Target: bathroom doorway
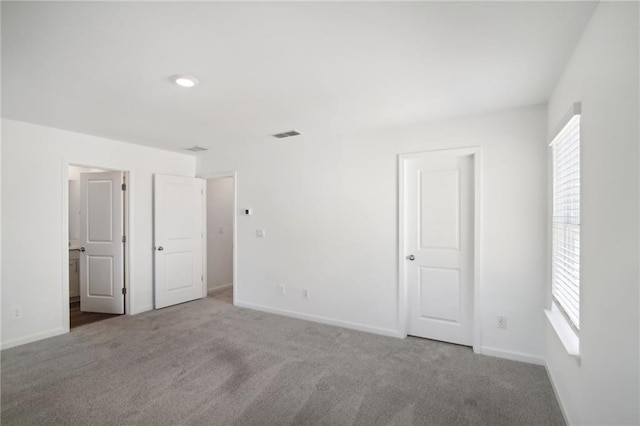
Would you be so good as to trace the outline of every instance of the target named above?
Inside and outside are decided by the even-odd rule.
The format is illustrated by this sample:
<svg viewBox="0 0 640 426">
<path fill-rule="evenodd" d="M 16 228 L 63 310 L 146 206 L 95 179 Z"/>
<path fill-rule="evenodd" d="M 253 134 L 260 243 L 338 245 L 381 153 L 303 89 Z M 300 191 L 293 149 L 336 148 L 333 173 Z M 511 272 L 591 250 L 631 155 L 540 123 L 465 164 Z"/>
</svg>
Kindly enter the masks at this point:
<svg viewBox="0 0 640 426">
<path fill-rule="evenodd" d="M 69 324 L 71 329 L 124 314 L 126 291 L 125 275 L 127 240 L 127 172 L 91 167 L 68 165 L 68 231 L 69 267 Z"/>
</svg>

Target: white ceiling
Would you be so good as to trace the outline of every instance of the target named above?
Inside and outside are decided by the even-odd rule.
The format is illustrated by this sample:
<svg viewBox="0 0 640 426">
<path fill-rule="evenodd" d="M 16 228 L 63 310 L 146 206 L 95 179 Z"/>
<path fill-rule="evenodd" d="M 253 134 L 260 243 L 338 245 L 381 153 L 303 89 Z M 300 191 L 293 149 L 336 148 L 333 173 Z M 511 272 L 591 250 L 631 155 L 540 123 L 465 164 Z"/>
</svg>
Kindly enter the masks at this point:
<svg viewBox="0 0 640 426">
<path fill-rule="evenodd" d="M 2 112 L 4 117 L 173 150 L 197 144 L 214 148 L 217 142 L 244 142 L 265 139 L 270 134 L 294 128 L 306 133 L 337 132 L 439 119 L 546 102 L 595 7 L 591 2 L 531 2 L 325 3 L 45 2 L 2 2 Z M 201 81 L 197 87 L 188 90 L 171 83 L 167 77 L 179 73 L 193 74 Z"/>
</svg>

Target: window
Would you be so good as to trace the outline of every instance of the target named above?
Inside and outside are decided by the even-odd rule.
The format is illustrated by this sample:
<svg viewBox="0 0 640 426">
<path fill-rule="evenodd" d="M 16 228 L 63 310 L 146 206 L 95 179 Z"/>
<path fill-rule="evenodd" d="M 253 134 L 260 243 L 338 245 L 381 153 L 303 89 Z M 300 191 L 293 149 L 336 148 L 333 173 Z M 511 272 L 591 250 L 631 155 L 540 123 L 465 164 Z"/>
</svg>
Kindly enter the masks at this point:
<svg viewBox="0 0 640 426">
<path fill-rule="evenodd" d="M 552 297 L 554 302 L 576 333 L 579 331 L 580 295 L 580 119 L 579 104 L 575 104 L 571 117 L 551 143 L 553 162 L 552 251 L 551 255 Z"/>
</svg>

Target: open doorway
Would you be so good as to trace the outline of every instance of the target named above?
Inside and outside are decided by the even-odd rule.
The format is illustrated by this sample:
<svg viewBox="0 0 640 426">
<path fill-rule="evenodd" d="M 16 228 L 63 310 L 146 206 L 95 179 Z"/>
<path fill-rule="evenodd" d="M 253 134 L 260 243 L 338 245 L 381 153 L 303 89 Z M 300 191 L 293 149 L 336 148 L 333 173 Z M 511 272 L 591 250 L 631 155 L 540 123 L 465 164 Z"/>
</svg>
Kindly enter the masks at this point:
<svg viewBox="0 0 640 426">
<path fill-rule="evenodd" d="M 209 297 L 214 297 L 232 305 L 234 298 L 234 280 L 235 202 L 235 178 L 233 174 L 217 177 L 207 178 L 207 204 L 206 208 L 207 214 L 207 247 L 206 251 L 207 255 L 206 263 L 207 271 L 207 293 Z"/>
<path fill-rule="evenodd" d="M 69 324 L 71 329 L 87 324 L 111 318 L 125 313 L 125 271 L 127 223 L 127 203 L 126 190 L 127 172 L 117 171 L 91 167 L 68 165 L 68 210 L 69 288 Z"/>
</svg>

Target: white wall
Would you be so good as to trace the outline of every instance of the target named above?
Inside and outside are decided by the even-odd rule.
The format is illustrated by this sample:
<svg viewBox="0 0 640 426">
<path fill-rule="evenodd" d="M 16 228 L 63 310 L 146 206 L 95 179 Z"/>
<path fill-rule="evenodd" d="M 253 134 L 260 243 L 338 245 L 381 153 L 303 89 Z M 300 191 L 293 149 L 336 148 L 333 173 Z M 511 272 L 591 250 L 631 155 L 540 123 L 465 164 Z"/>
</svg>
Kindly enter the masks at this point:
<svg viewBox="0 0 640 426">
<path fill-rule="evenodd" d="M 254 208 L 253 216 L 238 216 L 236 297 L 239 304 L 391 335 L 399 334 L 398 308 L 397 155 L 401 153 L 470 146 L 482 146 L 481 266 L 482 344 L 485 352 L 538 362 L 543 358 L 543 309 L 545 301 L 546 207 L 546 107 L 533 107 L 469 118 L 346 134 L 319 133 L 306 129 L 305 135 L 285 140 L 268 139 L 242 144 L 222 144 L 214 151 L 198 159 L 198 172 L 202 175 L 219 171 L 237 170 L 238 208 Z M 496 328 L 496 315 L 508 315 L 509 330 Z M 266 229 L 266 239 L 258 239 L 255 234 L 257 227 Z M 287 286 L 286 296 L 278 295 L 277 286 L 280 282 Z M 302 288 L 310 289 L 310 299 L 302 299 Z"/>
<path fill-rule="evenodd" d="M 573 424 L 638 424 L 640 420 L 638 411 L 639 397 L 639 314 L 638 233 L 639 201 L 638 62 L 638 4 L 604 2 L 599 4 L 549 103 L 549 139 L 574 101 L 582 101 L 581 134 L 581 293 L 580 343 L 581 364 L 567 356 L 553 329 L 546 326 L 547 363 L 549 372 L 569 421 Z"/>
<path fill-rule="evenodd" d="M 207 184 L 207 273 L 208 289 L 211 290 L 233 283 L 233 217 L 234 213 L 233 194 L 233 178 L 226 178 L 208 179 Z"/>
<path fill-rule="evenodd" d="M 63 206 L 63 187 L 67 185 L 64 162 L 129 171 L 130 219 L 129 245 L 130 249 L 130 292 L 131 314 L 152 309 L 152 174 L 156 173 L 195 176 L 195 161 L 194 157 L 11 120 L 2 120 L 2 135 L 2 265 L 2 347 L 8 347 L 64 332 L 68 319 L 68 311 L 64 310 L 64 287 L 68 288 L 63 271 L 63 261 L 66 254 L 66 218 L 62 218 Z M 22 305 L 22 319 L 11 319 L 11 306 Z"/>
</svg>

